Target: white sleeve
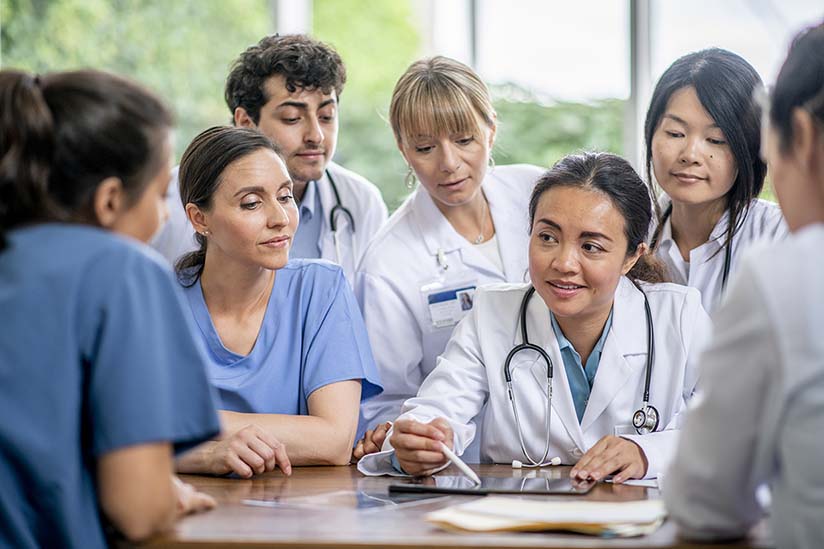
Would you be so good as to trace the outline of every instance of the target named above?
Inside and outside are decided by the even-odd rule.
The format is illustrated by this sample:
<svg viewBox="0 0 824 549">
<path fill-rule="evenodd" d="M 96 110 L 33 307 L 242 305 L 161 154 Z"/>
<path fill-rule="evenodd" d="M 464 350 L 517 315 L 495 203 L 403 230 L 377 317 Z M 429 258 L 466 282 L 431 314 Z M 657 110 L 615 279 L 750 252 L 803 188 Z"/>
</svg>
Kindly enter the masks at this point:
<svg viewBox="0 0 824 549">
<path fill-rule="evenodd" d="M 422 378 L 420 367 L 423 356 L 422 335 L 415 315 L 396 287 L 380 277 L 373 276 L 365 272 L 357 272 L 355 279 L 355 291 L 363 316 L 373 353 L 384 389 L 382 393 L 363 402 L 361 406 L 361 431 L 373 428 L 379 423 L 395 420 L 400 413 L 401 405 L 411 395 L 416 394 Z"/>
<path fill-rule="evenodd" d="M 480 353 L 477 321 L 479 314 L 478 299 L 474 308 L 456 327 L 443 355 L 439 357 L 435 368 L 421 385 L 418 395 L 403 403 L 402 418 L 410 418 L 425 423 L 440 417 L 448 421 L 454 433 L 453 446 L 456 454 L 461 455 L 474 438 L 476 429 L 473 419 L 481 410 L 488 397 L 489 389 L 485 366 Z M 364 456 L 358 464 L 358 470 L 367 475 L 399 474 L 391 464 L 392 447 L 390 431 L 387 436 L 381 452 Z"/>
<path fill-rule="evenodd" d="M 763 422 L 763 403 L 775 375 L 770 366 L 779 363 L 779 350 L 770 326 L 766 306 L 760 297 L 762 291 L 749 268 L 745 265 L 736 281 L 728 291 L 728 298 L 716 313 L 714 338 L 701 357 L 701 387 L 686 418 L 674 461 L 663 482 L 664 496 L 670 514 L 678 524 L 684 536 L 696 539 L 741 537 L 762 513 L 755 494 L 760 481 L 753 471 L 759 427 Z"/>
<path fill-rule="evenodd" d="M 685 373 L 680 403 L 675 408 L 675 413 L 662 430 L 645 435 L 626 435 L 622 437 L 633 441 L 641 447 L 647 459 L 648 467 L 645 478 L 656 478 L 663 475 L 673 460 L 688 404 L 694 394 L 698 380 L 698 358 L 705 348 L 711 336 L 712 322 L 702 305 L 700 295 L 697 291 L 690 291 L 685 298 L 684 305 L 681 309 L 680 320 L 681 339 L 684 347 L 683 352 Z M 662 366 L 669 368 L 673 366 L 663 360 Z M 667 357 L 658 357 L 659 361 L 663 358 Z"/>
</svg>

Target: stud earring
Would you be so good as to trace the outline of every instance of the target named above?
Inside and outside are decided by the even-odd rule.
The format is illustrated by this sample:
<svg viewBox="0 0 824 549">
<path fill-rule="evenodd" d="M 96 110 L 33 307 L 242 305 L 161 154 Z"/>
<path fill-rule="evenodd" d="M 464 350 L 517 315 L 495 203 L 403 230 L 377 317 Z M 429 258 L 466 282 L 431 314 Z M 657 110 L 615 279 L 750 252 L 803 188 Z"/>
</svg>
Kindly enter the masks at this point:
<svg viewBox="0 0 824 549">
<path fill-rule="evenodd" d="M 417 181 L 415 173 L 410 165 L 406 174 L 404 178 L 404 182 L 407 189 L 412 190 L 415 188 Z"/>
</svg>

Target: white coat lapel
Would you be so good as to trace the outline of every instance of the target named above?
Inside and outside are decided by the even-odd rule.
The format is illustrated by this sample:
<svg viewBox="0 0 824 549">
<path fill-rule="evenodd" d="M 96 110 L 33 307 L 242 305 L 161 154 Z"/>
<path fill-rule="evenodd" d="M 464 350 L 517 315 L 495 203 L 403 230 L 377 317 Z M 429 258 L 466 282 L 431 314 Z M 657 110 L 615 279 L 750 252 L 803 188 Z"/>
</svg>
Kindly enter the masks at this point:
<svg viewBox="0 0 824 549">
<path fill-rule="evenodd" d="M 611 330 L 606 339 L 591 393 L 581 424 L 582 431 L 586 431 L 598 418 L 621 391 L 627 390 L 625 386 L 629 380 L 635 377 L 639 368 L 639 361 L 627 361 L 628 357 L 641 354 L 646 359 L 646 321 L 643 295 L 626 277 L 622 277 L 616 290 L 613 312 L 613 318 Z M 631 409 L 627 414 L 627 423 L 631 420 Z M 641 369 L 645 362 L 641 361 Z"/>
<path fill-rule="evenodd" d="M 579 448 L 585 448 L 583 434 L 578 420 L 560 352 L 557 340 L 552 329 L 548 308 L 537 292 L 532 296 L 527 313 L 528 336 L 531 343 L 538 345 L 547 352 L 552 361 L 553 367 L 553 380 L 552 385 L 553 391 L 552 408 L 560 419 L 570 437 Z M 546 371 L 542 360 L 534 364 L 532 368 L 533 380 L 543 390 L 546 383 Z M 517 343 L 521 343 L 520 325 L 515 338 Z"/>
<path fill-rule="evenodd" d="M 497 239 L 503 265 L 505 280 L 509 282 L 525 282 L 529 279 L 526 270 L 529 241 L 527 211 L 520 212 L 515 209 L 515 203 L 509 195 L 507 189 L 498 179 L 493 169 L 485 179 L 483 188 L 490 205 L 490 212 L 495 226 Z"/>
</svg>

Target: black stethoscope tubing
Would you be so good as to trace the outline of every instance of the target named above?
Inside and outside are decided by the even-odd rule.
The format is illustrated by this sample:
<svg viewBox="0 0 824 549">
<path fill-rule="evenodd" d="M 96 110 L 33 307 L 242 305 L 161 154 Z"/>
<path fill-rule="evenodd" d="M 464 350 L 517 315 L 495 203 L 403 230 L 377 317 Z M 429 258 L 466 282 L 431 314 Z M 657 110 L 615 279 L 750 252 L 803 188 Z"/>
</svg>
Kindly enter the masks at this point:
<svg viewBox="0 0 824 549">
<path fill-rule="evenodd" d="M 336 214 L 340 213 L 344 215 L 348 218 L 351 228 L 352 233 L 355 233 L 355 225 L 354 218 L 350 210 L 343 205 L 339 193 L 337 186 L 331 174 L 326 168 L 325 173 L 329 181 L 335 196 L 336 204 L 331 210 L 329 215 L 330 227 L 333 233 L 337 232 Z"/>
</svg>

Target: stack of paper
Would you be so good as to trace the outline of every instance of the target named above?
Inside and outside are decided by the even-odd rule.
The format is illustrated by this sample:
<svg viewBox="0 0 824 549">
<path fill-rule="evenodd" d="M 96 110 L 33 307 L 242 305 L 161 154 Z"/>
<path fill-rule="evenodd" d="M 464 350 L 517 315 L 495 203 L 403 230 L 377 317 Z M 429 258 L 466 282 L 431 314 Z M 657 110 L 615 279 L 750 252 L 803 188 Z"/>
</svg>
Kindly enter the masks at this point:
<svg viewBox="0 0 824 549">
<path fill-rule="evenodd" d="M 623 502 L 573 501 L 546 501 L 501 497 L 487 497 L 464 504 L 447 508 L 428 514 L 426 519 L 445 529 L 478 532 L 513 531 L 540 531 L 545 530 L 568 531 L 603 536 L 631 537 L 651 533 L 661 525 L 666 515 L 662 500 L 650 500 Z"/>
</svg>

